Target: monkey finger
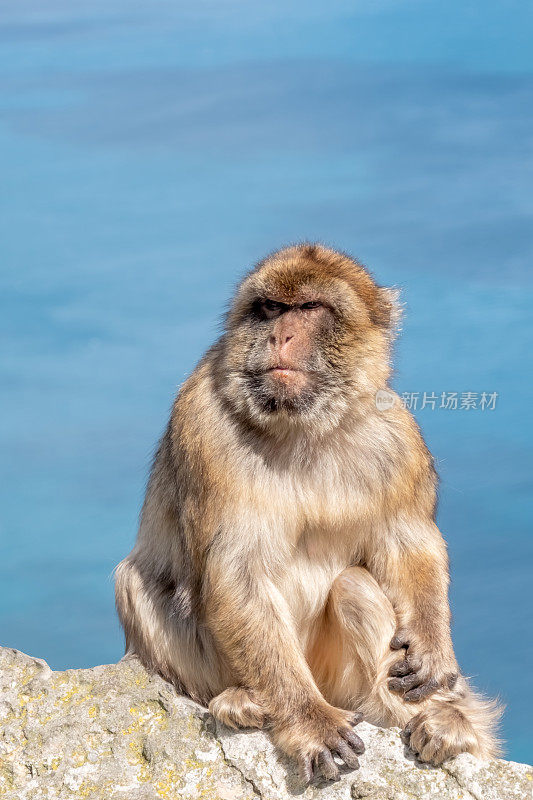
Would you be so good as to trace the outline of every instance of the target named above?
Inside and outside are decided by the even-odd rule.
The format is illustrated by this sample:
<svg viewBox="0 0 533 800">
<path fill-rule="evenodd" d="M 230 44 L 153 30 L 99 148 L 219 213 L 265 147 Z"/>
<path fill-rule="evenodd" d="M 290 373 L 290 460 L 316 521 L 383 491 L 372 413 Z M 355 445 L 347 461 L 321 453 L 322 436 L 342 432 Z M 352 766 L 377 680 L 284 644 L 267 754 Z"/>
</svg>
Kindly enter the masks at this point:
<svg viewBox="0 0 533 800">
<path fill-rule="evenodd" d="M 406 659 L 397 662 L 390 667 L 388 674 L 390 676 L 397 677 L 401 677 L 406 675 L 412 671 Z"/>
<path fill-rule="evenodd" d="M 408 691 L 404 695 L 404 699 L 408 702 L 417 702 L 433 694 L 439 687 L 438 681 L 434 679 L 430 679 L 430 680 Z"/>
<path fill-rule="evenodd" d="M 362 754 L 365 750 L 365 746 L 363 742 L 359 736 L 355 732 L 349 728 L 343 728 L 338 730 L 343 738 L 357 754 Z"/>
<path fill-rule="evenodd" d="M 388 681 L 388 686 L 391 691 L 398 692 L 405 692 L 412 689 L 417 686 L 418 686 L 423 682 L 423 678 L 417 673 L 411 673 L 405 676 L 393 678 Z"/>
<path fill-rule="evenodd" d="M 408 637 L 404 632 L 400 631 L 393 637 L 390 643 L 390 648 L 393 650 L 398 650 L 403 648 L 407 649 L 410 643 Z"/>
<path fill-rule="evenodd" d="M 334 760 L 332 754 L 328 748 L 324 748 L 318 752 L 316 759 L 316 764 L 318 769 L 327 780 L 339 780 L 340 776 L 340 772 L 338 767 Z"/>
<path fill-rule="evenodd" d="M 407 655 L 405 658 L 394 663 L 389 670 L 389 676 L 404 676 L 410 673 L 416 672 L 421 669 L 422 663 L 421 659 L 413 655 Z"/>
<path fill-rule="evenodd" d="M 306 754 L 299 758 L 298 765 L 298 769 L 301 781 L 304 785 L 308 785 L 312 781 L 314 776 L 312 760 L 310 755 Z"/>
<path fill-rule="evenodd" d="M 360 712 L 353 712 L 351 715 L 350 719 L 348 721 L 351 726 L 355 726 L 360 723 L 363 719 L 364 715 Z"/>
<path fill-rule="evenodd" d="M 404 660 L 399 661 L 392 665 L 389 671 L 389 676 L 402 677 L 406 675 L 415 671 L 411 666 L 407 659 L 402 659 Z"/>
<path fill-rule="evenodd" d="M 357 757 L 352 748 L 341 738 L 337 743 L 334 748 L 339 756 L 350 769 L 358 769 L 360 765 Z"/>
</svg>

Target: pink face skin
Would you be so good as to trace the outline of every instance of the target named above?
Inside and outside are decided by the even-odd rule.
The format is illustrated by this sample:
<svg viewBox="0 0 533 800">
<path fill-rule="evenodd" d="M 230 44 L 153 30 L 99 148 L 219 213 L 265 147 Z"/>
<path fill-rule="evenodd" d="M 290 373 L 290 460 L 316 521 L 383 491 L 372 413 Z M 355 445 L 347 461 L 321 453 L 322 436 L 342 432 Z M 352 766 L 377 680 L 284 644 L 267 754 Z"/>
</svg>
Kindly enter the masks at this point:
<svg viewBox="0 0 533 800">
<path fill-rule="evenodd" d="M 308 382 L 307 373 L 300 370 L 283 368 L 273 368 L 268 371 L 268 374 L 271 379 L 284 387 L 286 393 L 297 395 L 304 389 Z"/>
<path fill-rule="evenodd" d="M 308 300 L 290 305 L 270 299 L 261 302 L 260 309 L 265 319 L 274 321 L 268 340 L 268 366 L 264 373 L 287 393 L 296 395 L 308 384 L 309 372 L 305 368 L 315 342 L 316 331 L 323 325 L 325 317 L 332 312 L 318 300 Z"/>
</svg>

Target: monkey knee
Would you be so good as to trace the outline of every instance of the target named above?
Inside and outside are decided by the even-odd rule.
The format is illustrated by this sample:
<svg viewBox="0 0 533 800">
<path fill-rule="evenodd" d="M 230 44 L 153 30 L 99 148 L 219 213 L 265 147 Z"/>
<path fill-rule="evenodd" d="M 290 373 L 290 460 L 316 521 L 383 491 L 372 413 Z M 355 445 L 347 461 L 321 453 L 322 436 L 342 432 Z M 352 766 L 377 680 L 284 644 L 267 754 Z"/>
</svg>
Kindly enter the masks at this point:
<svg viewBox="0 0 533 800">
<path fill-rule="evenodd" d="M 387 659 L 389 652 L 389 644 L 396 627 L 395 615 L 391 604 L 375 580 L 366 569 L 359 567 L 352 567 L 343 571 L 336 579 L 331 590 L 328 612 L 330 623 L 347 645 L 346 651 L 350 652 L 357 674 L 354 678 L 360 692 L 371 693 L 375 685 L 384 683 L 386 674 L 388 670 Z M 366 689 L 362 688 L 363 683 Z"/>
<path fill-rule="evenodd" d="M 130 561 L 127 557 L 115 568 L 115 601 L 118 614 L 121 622 L 123 626 L 129 624 L 135 609 L 135 600 L 137 592 L 135 586 L 137 577 Z"/>
<path fill-rule="evenodd" d="M 249 727 L 262 728 L 266 720 L 266 710 L 253 692 L 242 687 L 230 687 L 212 699 L 209 705 L 209 711 L 215 718 L 227 726 L 232 728 Z"/>
<path fill-rule="evenodd" d="M 390 628 L 393 634 L 395 627 L 395 615 L 391 604 L 376 581 L 367 570 L 361 567 L 352 567 L 343 571 L 336 579 L 333 585 L 330 596 L 332 607 L 342 621 L 347 625 L 367 626 L 383 628 L 388 633 Z"/>
</svg>

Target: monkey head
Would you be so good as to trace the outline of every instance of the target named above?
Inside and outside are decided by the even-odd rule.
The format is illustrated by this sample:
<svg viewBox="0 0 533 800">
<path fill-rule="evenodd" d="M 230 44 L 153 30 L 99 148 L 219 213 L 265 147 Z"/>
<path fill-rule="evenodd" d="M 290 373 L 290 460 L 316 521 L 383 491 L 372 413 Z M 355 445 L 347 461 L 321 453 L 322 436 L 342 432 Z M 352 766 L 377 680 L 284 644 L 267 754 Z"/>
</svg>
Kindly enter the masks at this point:
<svg viewBox="0 0 533 800">
<path fill-rule="evenodd" d="M 338 423 L 357 394 L 375 392 L 386 380 L 389 370 L 389 346 L 397 312 L 395 292 L 377 286 L 364 267 L 346 255 L 318 245 L 300 245 L 282 249 L 263 260 L 241 283 L 227 317 L 226 331 L 220 342 L 223 351 L 218 376 L 224 397 L 234 410 L 256 426 L 280 429 L 280 420 L 291 426 L 311 424 L 324 430 Z"/>
</svg>

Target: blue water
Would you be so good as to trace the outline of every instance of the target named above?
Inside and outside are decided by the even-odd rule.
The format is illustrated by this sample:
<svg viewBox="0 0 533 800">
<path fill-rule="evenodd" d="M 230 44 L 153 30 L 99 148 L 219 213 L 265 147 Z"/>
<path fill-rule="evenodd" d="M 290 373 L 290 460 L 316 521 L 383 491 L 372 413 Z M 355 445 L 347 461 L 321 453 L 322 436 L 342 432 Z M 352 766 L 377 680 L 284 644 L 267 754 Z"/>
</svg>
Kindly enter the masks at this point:
<svg viewBox="0 0 533 800">
<path fill-rule="evenodd" d="M 533 758 L 531 671 L 533 650 L 531 350 L 532 260 L 533 6 L 527 2 L 347 0 L 280 2 L 168 2 L 0 0 L 1 317 L 0 518 L 0 641 L 47 659 L 53 668 L 77 667 L 118 660 L 123 644 L 113 611 L 112 569 L 133 544 L 150 454 L 165 422 L 174 391 L 217 332 L 223 305 L 243 270 L 269 250 L 296 239 L 320 239 L 360 256 L 383 283 L 402 286 L 407 318 L 397 350 L 396 387 L 402 392 L 498 392 L 495 410 L 416 410 L 442 477 L 439 521 L 450 546 L 455 645 L 463 668 L 481 688 L 507 702 L 504 728 L 508 756 L 520 761 Z"/>
</svg>

